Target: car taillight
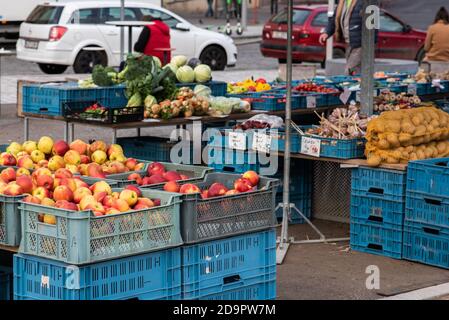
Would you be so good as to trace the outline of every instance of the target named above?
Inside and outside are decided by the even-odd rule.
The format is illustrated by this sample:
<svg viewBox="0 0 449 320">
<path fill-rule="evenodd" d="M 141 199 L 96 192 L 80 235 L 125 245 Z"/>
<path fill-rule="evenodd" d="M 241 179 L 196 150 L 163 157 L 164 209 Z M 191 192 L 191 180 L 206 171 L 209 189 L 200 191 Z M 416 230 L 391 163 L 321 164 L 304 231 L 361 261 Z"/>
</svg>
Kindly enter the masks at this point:
<svg viewBox="0 0 449 320">
<path fill-rule="evenodd" d="M 264 32 L 264 38 L 266 39 L 270 39 L 271 37 L 270 32 Z"/>
<path fill-rule="evenodd" d="M 59 41 L 63 36 L 66 33 L 67 29 L 66 27 L 59 26 L 55 26 L 50 28 L 49 41 Z"/>
</svg>

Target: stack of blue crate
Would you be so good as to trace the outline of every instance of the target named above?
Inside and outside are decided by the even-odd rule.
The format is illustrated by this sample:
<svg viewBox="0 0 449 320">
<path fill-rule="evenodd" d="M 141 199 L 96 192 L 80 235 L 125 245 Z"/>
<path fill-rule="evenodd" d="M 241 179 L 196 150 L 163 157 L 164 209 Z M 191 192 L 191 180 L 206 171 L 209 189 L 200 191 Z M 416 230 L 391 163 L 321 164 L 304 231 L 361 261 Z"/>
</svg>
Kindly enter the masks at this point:
<svg viewBox="0 0 449 320">
<path fill-rule="evenodd" d="M 409 162 L 408 168 L 407 179 L 406 210 L 404 228 L 403 251 L 403 256 L 405 259 L 445 268 L 449 268 L 449 158 L 442 158 L 438 159 L 432 159 L 415 161 Z"/>
<path fill-rule="evenodd" d="M 350 242 L 352 250 L 382 255 L 399 259 L 402 257 L 402 243 L 405 200 L 406 172 L 397 170 L 390 170 L 379 168 L 360 167 L 352 171 L 350 226 Z"/>
</svg>

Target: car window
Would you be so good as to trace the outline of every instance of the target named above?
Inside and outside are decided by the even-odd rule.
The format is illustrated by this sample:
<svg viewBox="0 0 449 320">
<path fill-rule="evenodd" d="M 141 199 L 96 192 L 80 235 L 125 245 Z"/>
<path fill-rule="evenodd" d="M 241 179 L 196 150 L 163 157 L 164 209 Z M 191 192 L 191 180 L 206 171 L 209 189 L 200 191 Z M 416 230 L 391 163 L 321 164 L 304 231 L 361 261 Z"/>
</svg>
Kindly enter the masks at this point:
<svg viewBox="0 0 449 320">
<path fill-rule="evenodd" d="M 85 8 L 87 9 L 83 9 L 77 10 L 73 13 L 71 18 L 70 21 L 71 24 L 99 24 L 101 23 L 100 14 L 100 9 L 96 8 Z"/>
<path fill-rule="evenodd" d="M 27 23 L 38 24 L 58 24 L 62 12 L 64 8 L 63 6 L 56 6 L 40 5 L 34 8 L 34 9 L 28 17 L 26 21 Z"/>
<path fill-rule="evenodd" d="M 102 10 L 101 19 L 103 23 L 106 21 L 120 21 L 121 19 L 121 9 L 118 7 L 114 8 L 103 8 Z M 140 18 L 138 10 L 131 8 L 125 8 L 124 13 L 124 20 L 127 21 L 136 21 L 140 20 Z"/>
<path fill-rule="evenodd" d="M 314 18 L 312 22 L 313 27 L 314 26 L 323 27 L 327 26 L 328 22 L 328 17 L 327 12 L 319 12 Z"/>
<path fill-rule="evenodd" d="M 140 8 L 143 17 L 148 16 L 161 19 L 161 20 L 171 28 L 175 28 L 178 23 L 180 23 L 180 21 L 172 16 L 166 13 L 156 9 L 144 8 Z"/>
<path fill-rule="evenodd" d="M 294 10 L 293 13 L 293 23 L 297 25 L 303 25 L 306 20 L 309 16 L 311 11 L 309 10 Z M 273 17 L 271 21 L 272 23 L 281 24 L 287 24 L 287 11 L 285 10 L 278 14 Z"/>
<path fill-rule="evenodd" d="M 380 16 L 380 31 L 387 32 L 402 32 L 404 28 L 403 24 L 390 16 L 387 15 L 383 13 Z"/>
</svg>

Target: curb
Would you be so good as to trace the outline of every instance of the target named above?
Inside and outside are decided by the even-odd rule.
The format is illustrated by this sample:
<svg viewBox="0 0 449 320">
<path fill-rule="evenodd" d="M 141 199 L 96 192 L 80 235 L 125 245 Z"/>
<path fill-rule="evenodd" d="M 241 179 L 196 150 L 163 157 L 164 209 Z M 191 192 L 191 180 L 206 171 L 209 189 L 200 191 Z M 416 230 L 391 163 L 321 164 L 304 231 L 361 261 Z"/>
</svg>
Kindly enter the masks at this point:
<svg viewBox="0 0 449 320">
<path fill-rule="evenodd" d="M 442 284 L 428 287 L 408 292 L 392 296 L 385 298 L 377 299 L 380 300 L 427 300 L 436 299 L 445 296 L 449 295 L 449 283 L 444 283 Z"/>
</svg>

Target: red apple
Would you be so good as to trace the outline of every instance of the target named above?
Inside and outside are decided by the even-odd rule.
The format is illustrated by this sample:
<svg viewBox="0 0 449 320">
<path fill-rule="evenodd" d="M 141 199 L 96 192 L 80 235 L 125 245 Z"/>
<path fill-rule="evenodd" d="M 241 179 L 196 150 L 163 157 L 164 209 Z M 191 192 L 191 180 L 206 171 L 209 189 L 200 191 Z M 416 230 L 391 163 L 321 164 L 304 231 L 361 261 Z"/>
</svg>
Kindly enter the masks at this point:
<svg viewBox="0 0 449 320">
<path fill-rule="evenodd" d="M 70 150 L 70 148 L 68 144 L 63 140 L 59 140 L 54 143 L 52 151 L 53 155 L 55 155 L 64 156 L 66 152 Z"/>
<path fill-rule="evenodd" d="M 203 190 L 205 191 L 201 192 L 201 198 L 203 199 L 207 199 L 208 197 L 208 190 Z"/>
<path fill-rule="evenodd" d="M 3 170 L 2 170 L 0 174 L 0 177 L 3 181 L 7 183 L 15 180 L 16 178 L 16 173 L 14 169 L 12 168 L 7 168 Z"/>
<path fill-rule="evenodd" d="M 105 207 L 113 207 L 114 203 L 114 197 L 110 195 L 106 195 L 103 200 L 102 203 Z"/>
<path fill-rule="evenodd" d="M 65 168 L 59 168 L 61 169 L 57 169 L 54 175 L 56 179 L 57 178 L 72 178 L 73 176 L 72 172 L 69 170 Z"/>
<path fill-rule="evenodd" d="M 36 183 L 38 187 L 44 187 L 45 189 L 49 189 L 53 188 L 54 182 L 54 181 L 53 177 L 45 174 L 41 174 L 43 175 L 38 175 L 36 178 Z"/>
<path fill-rule="evenodd" d="M 90 159 L 89 156 L 82 154 L 81 153 L 80 158 L 81 164 L 88 164 L 90 163 Z"/>
<path fill-rule="evenodd" d="M 194 184 L 185 184 L 181 186 L 179 192 L 184 194 L 201 193 L 201 191 L 199 187 Z"/>
<path fill-rule="evenodd" d="M 17 177 L 16 182 L 22 189 L 24 193 L 31 193 L 33 189 L 33 182 L 31 176 L 27 175 L 24 175 Z"/>
<path fill-rule="evenodd" d="M 149 183 L 144 184 L 144 182 L 145 178 L 142 182 L 142 185 L 146 185 L 147 184 L 151 185 L 152 184 L 156 184 L 166 182 L 166 180 L 162 175 L 156 174 L 151 176 L 150 176 L 148 180 L 146 181 Z"/>
<path fill-rule="evenodd" d="M 180 191 L 180 187 L 178 183 L 175 181 L 169 181 L 164 185 L 163 189 L 168 192 L 178 192 Z"/>
<path fill-rule="evenodd" d="M 21 186 L 19 185 L 15 182 L 10 182 L 8 184 L 3 191 L 3 194 L 9 196 L 17 196 L 23 194 L 24 192 Z"/>
<path fill-rule="evenodd" d="M 92 193 L 89 189 L 85 187 L 81 187 L 81 188 L 76 189 L 73 194 L 73 201 L 78 204 L 79 203 L 80 203 L 83 198 L 88 195 L 92 195 Z"/>
<path fill-rule="evenodd" d="M 72 202 L 65 200 L 57 200 L 55 204 L 55 207 L 67 210 L 78 211 L 78 208 L 76 204 Z"/>
<path fill-rule="evenodd" d="M 137 200 L 136 206 L 139 205 L 143 205 L 149 208 L 153 207 L 155 206 L 155 202 L 150 199 L 146 198 L 138 198 L 138 202 Z"/>
<path fill-rule="evenodd" d="M 71 189 L 68 186 L 64 185 L 60 185 L 54 189 L 53 195 L 54 201 L 63 200 L 69 201 L 69 202 L 73 200 L 73 193 Z"/>
<path fill-rule="evenodd" d="M 181 180 L 186 180 L 190 179 L 190 177 L 186 175 L 182 174 L 180 174 Z"/>
<path fill-rule="evenodd" d="M 234 189 L 235 189 L 240 192 L 246 192 L 252 190 L 253 186 L 250 181 L 249 179 L 243 178 L 238 178 L 234 183 Z"/>
<path fill-rule="evenodd" d="M 32 195 L 36 197 L 37 197 L 42 200 L 42 199 L 47 198 L 52 198 L 52 195 L 51 195 L 49 190 L 43 187 L 37 187 L 37 188 L 33 190 Z"/>
<path fill-rule="evenodd" d="M 148 176 L 157 175 L 161 175 L 161 176 L 165 173 L 165 169 L 164 165 L 158 162 L 153 162 L 148 166 L 147 171 Z"/>
<path fill-rule="evenodd" d="M 152 200 L 154 204 L 154 206 L 160 206 L 161 204 L 161 200 L 159 199 L 152 199 Z"/>
<path fill-rule="evenodd" d="M 253 171 L 249 170 L 251 171 L 246 171 L 242 176 L 242 178 L 245 178 L 249 180 L 252 186 L 257 186 L 259 181 L 259 175 L 254 171 Z"/>
<path fill-rule="evenodd" d="M 37 204 L 41 204 L 41 199 L 38 198 L 34 196 L 30 195 L 26 196 L 23 200 L 24 202 Z"/>
<path fill-rule="evenodd" d="M 131 181 L 136 181 L 137 184 L 141 185 L 142 181 L 142 178 L 140 174 L 136 173 L 133 173 L 131 174 L 126 178 Z"/>
<path fill-rule="evenodd" d="M 168 181 L 175 181 L 182 180 L 181 176 L 175 171 L 168 171 L 163 174 L 164 179 L 166 179 Z"/>
<path fill-rule="evenodd" d="M 125 166 L 129 169 L 127 170 L 134 171 L 135 169 L 135 167 L 137 164 L 138 163 L 136 159 L 132 158 L 128 158 L 125 162 Z"/>
<path fill-rule="evenodd" d="M 142 192 L 140 188 L 134 185 L 129 185 L 124 188 L 130 190 L 137 192 L 136 193 L 139 198 L 140 197 L 142 196 Z"/>
<path fill-rule="evenodd" d="M 12 154 L 5 152 L 4 152 L 0 154 L 0 165 L 9 166 L 14 166 L 17 164 L 17 160 Z"/>
<path fill-rule="evenodd" d="M 228 190 L 223 184 L 219 183 L 214 183 L 209 187 L 208 192 L 208 197 L 212 197 L 223 196 Z"/>
<path fill-rule="evenodd" d="M 226 195 L 233 195 L 241 193 L 239 191 L 235 189 L 230 189 L 232 190 L 228 190 L 225 194 Z"/>
</svg>

